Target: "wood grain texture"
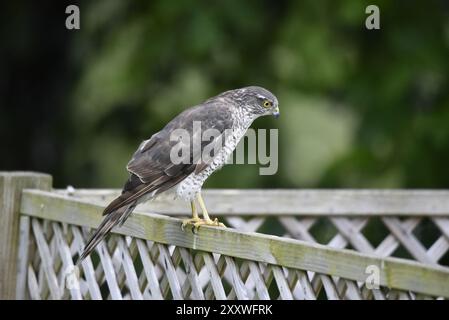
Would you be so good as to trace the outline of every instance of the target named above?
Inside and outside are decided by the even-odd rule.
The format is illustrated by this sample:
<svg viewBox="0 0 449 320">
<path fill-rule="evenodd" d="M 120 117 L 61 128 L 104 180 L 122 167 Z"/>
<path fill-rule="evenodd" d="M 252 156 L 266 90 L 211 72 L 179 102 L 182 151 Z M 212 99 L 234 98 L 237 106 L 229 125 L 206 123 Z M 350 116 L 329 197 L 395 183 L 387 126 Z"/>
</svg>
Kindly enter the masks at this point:
<svg viewBox="0 0 449 320">
<path fill-rule="evenodd" d="M 135 212 L 122 228 L 115 229 L 116 233 L 176 246 L 211 252 L 258 262 L 262 262 L 290 268 L 315 272 L 319 273 L 326 291 L 329 295 L 337 297 L 339 293 L 328 276 L 336 276 L 351 280 L 365 282 L 367 275 L 365 271 L 367 266 L 374 265 L 380 269 L 380 285 L 401 290 L 408 290 L 431 295 L 449 297 L 449 268 L 425 264 L 394 258 L 383 258 L 370 254 L 364 254 L 348 250 L 340 250 L 321 245 L 290 239 L 248 232 L 241 232 L 230 229 L 201 227 L 197 235 L 188 230 L 181 230 L 181 220 L 160 215 Z M 32 216 L 82 226 L 95 227 L 100 223 L 103 206 L 91 203 L 67 196 L 43 191 L 29 190 L 24 192 L 21 209 L 21 213 Z M 258 287 L 258 292 L 262 297 L 263 288 Z"/>
<path fill-rule="evenodd" d="M 299 190 L 291 189 L 246 189 L 242 190 L 236 189 L 204 189 L 203 196 L 209 211 L 214 215 L 296 215 L 325 216 L 330 214 L 335 215 L 357 215 L 370 216 L 383 215 L 395 215 L 420 216 L 424 213 L 434 216 L 449 216 L 449 190 L 390 190 L 386 189 L 380 190 L 373 189 L 367 190 L 360 189 L 356 190 L 349 189 L 329 190 L 324 189 L 316 190 L 303 189 Z M 180 200 L 175 200 L 169 195 L 162 195 L 153 201 L 138 206 L 138 210 L 173 215 L 190 215 L 189 205 Z M 90 190 L 80 189 L 73 192 L 65 190 L 56 190 L 58 194 L 82 198 L 101 205 L 106 205 L 114 198 L 120 194 L 120 190 L 105 189 L 101 190 L 97 189 Z"/>
<path fill-rule="evenodd" d="M 27 216 L 20 216 L 20 229 L 18 254 L 17 273 L 16 296 L 16 300 L 23 300 L 27 298 L 26 291 L 26 286 L 28 263 L 28 256 L 30 229 L 30 218 Z"/>
<path fill-rule="evenodd" d="M 19 213 L 22 191 L 25 188 L 32 188 L 49 190 L 52 185 L 52 180 L 51 176 L 45 174 L 29 172 L 0 172 L 0 265 L 0 299 L 16 299 L 17 274 L 19 237 L 19 223 L 20 217 Z"/>
</svg>

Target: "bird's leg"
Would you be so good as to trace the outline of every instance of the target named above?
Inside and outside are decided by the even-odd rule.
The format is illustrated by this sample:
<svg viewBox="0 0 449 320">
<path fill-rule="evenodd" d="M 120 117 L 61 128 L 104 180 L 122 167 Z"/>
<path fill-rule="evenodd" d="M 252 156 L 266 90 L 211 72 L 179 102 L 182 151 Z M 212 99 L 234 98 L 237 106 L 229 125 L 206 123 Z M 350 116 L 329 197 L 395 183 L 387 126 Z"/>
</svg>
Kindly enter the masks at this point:
<svg viewBox="0 0 449 320">
<path fill-rule="evenodd" d="M 197 199 L 202 211 L 204 219 L 194 223 L 194 227 L 197 229 L 202 225 L 216 226 L 225 227 L 225 225 L 224 224 L 219 222 L 217 218 L 216 217 L 213 221 L 209 216 L 205 204 L 201 195 L 201 193 L 197 193 Z"/>
<path fill-rule="evenodd" d="M 199 218 L 196 206 L 194 200 L 193 200 L 190 202 L 191 204 L 192 218 L 183 220 L 181 228 L 184 229 L 184 227 L 188 224 L 193 224 L 203 221 Z"/>
</svg>

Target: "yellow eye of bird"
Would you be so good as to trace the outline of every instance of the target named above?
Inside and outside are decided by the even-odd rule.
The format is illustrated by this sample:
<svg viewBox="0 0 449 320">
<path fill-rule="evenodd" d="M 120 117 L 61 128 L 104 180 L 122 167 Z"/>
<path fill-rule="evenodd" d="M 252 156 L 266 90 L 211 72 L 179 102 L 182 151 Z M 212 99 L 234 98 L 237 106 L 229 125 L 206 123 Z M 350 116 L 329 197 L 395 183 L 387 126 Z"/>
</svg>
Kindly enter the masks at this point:
<svg viewBox="0 0 449 320">
<path fill-rule="evenodd" d="M 272 106 L 272 103 L 270 101 L 266 100 L 265 100 L 263 104 L 264 107 L 267 108 Z"/>
</svg>

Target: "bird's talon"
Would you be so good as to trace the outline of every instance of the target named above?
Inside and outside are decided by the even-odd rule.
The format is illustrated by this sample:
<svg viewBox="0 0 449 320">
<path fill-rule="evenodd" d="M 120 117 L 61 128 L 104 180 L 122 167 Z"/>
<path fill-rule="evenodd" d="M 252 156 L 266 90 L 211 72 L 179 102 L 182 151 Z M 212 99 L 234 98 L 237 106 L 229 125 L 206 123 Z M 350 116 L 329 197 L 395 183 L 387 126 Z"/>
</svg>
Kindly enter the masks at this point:
<svg viewBox="0 0 449 320">
<path fill-rule="evenodd" d="M 223 223 L 219 222 L 218 218 L 216 218 L 212 221 L 210 222 L 212 222 L 214 226 L 222 227 L 226 228 L 226 227 Z"/>
<path fill-rule="evenodd" d="M 204 221 L 202 220 L 199 221 L 193 224 L 193 229 L 196 230 L 192 233 L 197 234 L 199 229 L 202 224 L 204 224 Z"/>
<path fill-rule="evenodd" d="M 186 226 L 190 224 L 196 225 L 195 224 L 202 221 L 201 219 L 196 217 L 197 218 L 191 218 L 183 220 L 183 221 L 181 225 L 181 229 L 184 231 Z"/>
<path fill-rule="evenodd" d="M 181 228 L 184 232 L 186 226 L 188 225 L 192 225 L 192 233 L 197 234 L 199 229 L 202 225 L 218 227 L 226 227 L 223 223 L 219 222 L 217 218 L 213 220 L 209 219 L 205 220 L 198 218 L 190 218 L 192 219 L 187 219 L 182 222 Z"/>
</svg>

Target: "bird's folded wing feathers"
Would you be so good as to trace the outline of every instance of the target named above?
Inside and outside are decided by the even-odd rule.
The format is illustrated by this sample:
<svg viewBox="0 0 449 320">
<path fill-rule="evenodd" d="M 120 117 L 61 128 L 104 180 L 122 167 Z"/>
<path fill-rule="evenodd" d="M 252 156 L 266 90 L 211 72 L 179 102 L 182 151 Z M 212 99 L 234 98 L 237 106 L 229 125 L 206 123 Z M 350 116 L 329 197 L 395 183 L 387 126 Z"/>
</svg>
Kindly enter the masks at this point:
<svg viewBox="0 0 449 320">
<path fill-rule="evenodd" d="M 232 128 L 233 122 L 227 106 L 214 102 L 209 102 L 187 110 L 180 114 L 167 124 L 162 130 L 155 134 L 148 140 L 142 142 L 127 165 L 127 169 L 131 174 L 120 196 L 109 204 L 103 213 L 106 215 L 122 207 L 133 203 L 143 196 L 151 192 L 155 194 L 165 191 L 179 183 L 193 172 L 198 173 L 205 169 L 209 163 L 202 160 L 201 153 L 206 145 L 215 145 L 223 141 L 222 136 L 211 141 L 202 141 L 202 131 L 212 128 L 223 134 L 226 129 Z M 171 150 L 179 141 L 171 140 L 171 136 L 175 129 L 183 129 L 189 132 L 191 145 L 195 139 L 201 139 L 201 148 L 197 150 L 190 145 L 190 162 L 175 164 L 171 159 Z M 201 128 L 193 126 L 193 121 L 200 121 Z M 219 145 L 216 149 L 220 149 L 223 145 Z"/>
<path fill-rule="evenodd" d="M 211 143 L 211 141 L 202 141 L 202 134 L 205 130 L 213 128 L 222 133 L 227 129 L 232 128 L 233 122 L 229 111 L 226 106 L 217 103 L 210 102 L 198 106 L 185 111 L 176 117 L 171 121 L 160 131 L 149 139 L 143 142 L 133 156 L 127 166 L 127 170 L 131 173 L 137 175 L 143 183 L 151 183 L 165 175 L 176 178 L 180 175 L 188 176 L 195 168 L 190 165 L 198 162 L 195 159 L 201 159 L 201 154 L 205 146 Z M 172 148 L 179 143 L 190 143 L 190 162 L 175 164 L 170 158 Z M 190 141 L 177 141 L 172 135 L 176 129 L 184 129 L 190 136 Z M 201 147 L 198 151 L 193 146 L 194 141 L 198 141 L 198 138 L 201 142 Z M 198 121 L 202 126 L 193 126 L 193 121 Z"/>
</svg>

